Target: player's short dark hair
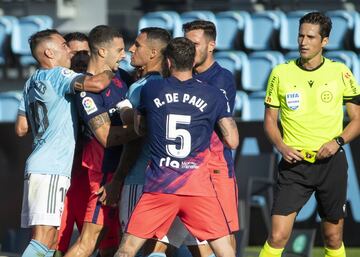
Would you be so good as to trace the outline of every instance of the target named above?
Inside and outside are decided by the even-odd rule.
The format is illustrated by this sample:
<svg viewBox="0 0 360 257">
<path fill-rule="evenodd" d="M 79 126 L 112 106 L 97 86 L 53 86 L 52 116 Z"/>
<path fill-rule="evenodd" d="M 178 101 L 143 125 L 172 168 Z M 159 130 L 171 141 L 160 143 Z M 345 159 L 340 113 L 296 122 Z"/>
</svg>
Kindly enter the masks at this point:
<svg viewBox="0 0 360 257">
<path fill-rule="evenodd" d="M 194 62 L 195 54 L 195 45 L 188 39 L 184 37 L 178 37 L 173 39 L 169 42 L 169 43 L 164 52 L 164 56 L 165 58 L 169 58 L 171 62 L 174 69 L 179 71 L 183 71 L 192 70 Z"/>
<path fill-rule="evenodd" d="M 99 46 L 103 46 L 104 44 L 111 43 L 114 38 L 121 38 L 123 37 L 121 33 L 117 30 L 109 26 L 105 25 L 100 25 L 95 27 L 90 31 L 89 36 L 89 45 L 91 53 L 96 53 L 96 50 L 97 52 Z"/>
<path fill-rule="evenodd" d="M 171 37 L 170 33 L 166 30 L 162 28 L 154 27 L 148 27 L 140 30 L 140 33 L 146 33 L 147 39 L 150 40 L 157 40 L 164 44 L 165 45 L 167 45 L 171 39 Z"/>
<path fill-rule="evenodd" d="M 201 20 L 196 20 L 183 24 L 183 29 L 184 33 L 186 33 L 193 30 L 203 30 L 205 35 L 210 39 L 215 41 L 216 39 L 216 28 L 214 23 L 209 21 Z"/>
<path fill-rule="evenodd" d="M 72 33 L 68 33 L 64 35 L 64 38 L 67 43 L 71 41 L 76 41 L 85 42 L 83 41 L 89 42 L 89 39 L 87 35 L 81 32 L 70 32 Z"/>
<path fill-rule="evenodd" d="M 28 40 L 30 46 L 31 52 L 33 56 L 37 61 L 38 59 L 35 52 L 36 49 L 41 42 L 51 39 L 52 36 L 56 34 L 61 35 L 57 30 L 53 29 L 48 29 L 40 31 L 39 31 L 31 35 L 29 39 Z"/>
<path fill-rule="evenodd" d="M 301 18 L 299 22 L 299 28 L 302 24 L 307 23 L 308 23 L 321 26 L 320 27 L 320 34 L 322 39 L 326 37 L 329 37 L 332 27 L 332 22 L 330 18 L 323 13 L 319 12 L 312 12 L 308 13 Z"/>
</svg>

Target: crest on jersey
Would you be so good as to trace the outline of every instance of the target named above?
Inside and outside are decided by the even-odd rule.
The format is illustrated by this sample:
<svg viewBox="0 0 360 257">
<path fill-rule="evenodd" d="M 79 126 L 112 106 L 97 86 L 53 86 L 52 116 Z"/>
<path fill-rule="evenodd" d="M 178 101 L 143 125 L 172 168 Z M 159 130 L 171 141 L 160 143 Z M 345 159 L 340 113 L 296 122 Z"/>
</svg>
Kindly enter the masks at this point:
<svg viewBox="0 0 360 257">
<path fill-rule="evenodd" d="M 332 102 L 331 101 L 333 98 L 333 96 L 331 92 L 329 91 L 325 91 L 321 93 L 321 100 L 326 103 Z"/>
<path fill-rule="evenodd" d="M 290 93 L 287 93 L 286 96 L 286 103 L 288 107 L 292 110 L 297 110 L 299 108 L 300 104 L 300 93 L 294 92 Z"/>
<path fill-rule="evenodd" d="M 66 77 L 71 77 L 74 73 L 75 72 L 71 70 L 66 68 L 64 68 L 61 70 L 61 74 L 65 76 Z"/>
<path fill-rule="evenodd" d="M 82 101 L 82 106 L 83 104 L 84 109 L 88 115 L 89 115 L 97 111 L 98 110 L 96 105 L 93 99 L 89 97 L 84 97 Z"/>
</svg>

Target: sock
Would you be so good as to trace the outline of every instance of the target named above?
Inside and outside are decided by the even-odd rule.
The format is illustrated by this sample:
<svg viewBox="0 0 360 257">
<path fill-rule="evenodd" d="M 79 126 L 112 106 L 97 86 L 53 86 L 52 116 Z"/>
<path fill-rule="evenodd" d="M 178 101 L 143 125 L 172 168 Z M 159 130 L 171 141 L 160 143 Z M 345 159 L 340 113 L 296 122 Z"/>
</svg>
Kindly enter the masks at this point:
<svg viewBox="0 0 360 257">
<path fill-rule="evenodd" d="M 166 255 L 167 254 L 158 252 L 154 252 L 149 255 L 146 257 L 166 257 Z"/>
<path fill-rule="evenodd" d="M 344 244 L 342 243 L 341 247 L 338 249 L 330 249 L 326 247 L 325 248 L 325 257 L 346 257 L 346 254 Z"/>
<path fill-rule="evenodd" d="M 46 257 L 53 257 L 55 252 L 56 251 L 51 249 L 49 250 L 48 251 L 45 256 Z"/>
<path fill-rule="evenodd" d="M 36 240 L 32 239 L 29 244 L 25 250 L 22 255 L 22 257 L 32 257 L 36 256 L 41 257 L 45 257 L 45 256 L 49 249 L 44 245 L 40 242 Z"/>
<path fill-rule="evenodd" d="M 269 245 L 267 241 L 266 241 L 259 255 L 259 257 L 281 257 L 282 253 L 284 249 L 285 248 L 278 249 L 274 248 Z"/>
</svg>

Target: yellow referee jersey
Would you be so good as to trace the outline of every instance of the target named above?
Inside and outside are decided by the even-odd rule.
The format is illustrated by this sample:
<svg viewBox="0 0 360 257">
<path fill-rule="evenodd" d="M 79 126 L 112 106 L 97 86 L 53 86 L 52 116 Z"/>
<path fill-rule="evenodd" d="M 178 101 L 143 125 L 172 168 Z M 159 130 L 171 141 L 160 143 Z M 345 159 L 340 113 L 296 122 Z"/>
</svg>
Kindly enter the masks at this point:
<svg viewBox="0 0 360 257">
<path fill-rule="evenodd" d="M 273 108 L 280 108 L 280 118 L 283 129 L 283 137 L 284 143 L 294 148 L 299 150 L 303 149 L 317 151 L 324 144 L 342 133 L 343 127 L 343 101 L 351 100 L 355 96 L 360 95 L 360 88 L 352 73 L 344 64 L 324 58 L 322 65 L 315 70 L 309 71 L 303 69 L 297 65 L 296 60 L 292 60 L 284 64 L 279 65 L 274 68 L 269 78 L 265 100 L 265 104 Z"/>
</svg>

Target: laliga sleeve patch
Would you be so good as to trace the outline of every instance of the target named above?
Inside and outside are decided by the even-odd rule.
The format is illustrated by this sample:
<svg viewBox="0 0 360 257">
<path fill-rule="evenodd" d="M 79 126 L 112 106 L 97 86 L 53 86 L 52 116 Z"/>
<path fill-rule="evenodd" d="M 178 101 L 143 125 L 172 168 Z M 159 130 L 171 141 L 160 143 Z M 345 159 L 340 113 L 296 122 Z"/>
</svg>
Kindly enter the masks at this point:
<svg viewBox="0 0 360 257">
<path fill-rule="evenodd" d="M 61 74 L 66 77 L 70 77 L 74 75 L 75 73 L 75 72 L 69 69 L 65 68 L 64 67 L 61 71 Z"/>
<path fill-rule="evenodd" d="M 98 110 L 96 105 L 93 99 L 89 97 L 84 97 L 82 101 L 82 106 L 83 104 L 84 109 L 88 115 L 89 115 L 97 111 Z"/>
</svg>

